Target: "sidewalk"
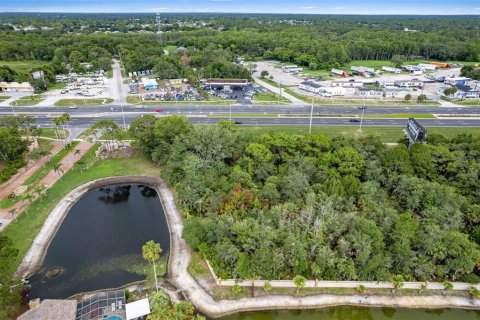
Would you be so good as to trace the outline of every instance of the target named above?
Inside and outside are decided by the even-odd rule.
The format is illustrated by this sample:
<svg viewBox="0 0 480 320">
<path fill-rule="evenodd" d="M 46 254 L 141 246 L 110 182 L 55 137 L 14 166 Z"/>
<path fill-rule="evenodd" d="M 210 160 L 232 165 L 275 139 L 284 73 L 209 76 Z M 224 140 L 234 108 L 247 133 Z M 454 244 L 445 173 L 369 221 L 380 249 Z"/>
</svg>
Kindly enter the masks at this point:
<svg viewBox="0 0 480 320">
<path fill-rule="evenodd" d="M 43 157 L 37 161 L 32 165 L 26 169 L 23 173 L 18 174 L 5 185 L 1 187 L 0 194 L 0 200 L 7 198 L 16 188 L 24 184 L 25 181 L 29 179 L 32 175 L 54 156 L 63 149 L 63 146 L 59 141 L 51 150 L 49 155 Z"/>
<path fill-rule="evenodd" d="M 56 173 L 53 169 L 49 171 L 45 177 L 41 179 L 38 185 L 44 185 L 47 189 L 50 187 L 62 177 L 64 173 L 68 172 L 74 165 L 78 160 L 82 158 L 93 145 L 93 144 L 86 142 L 80 142 L 77 146 L 68 153 L 60 162 L 60 168 Z M 21 213 L 23 208 L 30 204 L 25 200 L 18 201 L 14 206 L 8 208 L 0 209 L 0 218 L 4 223 L 5 226 L 9 224 L 9 223 L 16 218 L 9 212 L 13 209 L 17 209 L 17 215 Z M 75 150 L 80 150 L 80 154 L 75 154 Z M 29 175 L 24 181 L 28 179 Z"/>
</svg>

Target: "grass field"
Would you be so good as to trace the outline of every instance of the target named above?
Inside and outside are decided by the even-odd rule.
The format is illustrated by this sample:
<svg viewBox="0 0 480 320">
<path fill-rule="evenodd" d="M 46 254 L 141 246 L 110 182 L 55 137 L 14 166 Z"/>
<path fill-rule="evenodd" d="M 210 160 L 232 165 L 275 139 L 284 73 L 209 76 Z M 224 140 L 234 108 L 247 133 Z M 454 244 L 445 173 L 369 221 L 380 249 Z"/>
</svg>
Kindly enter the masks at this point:
<svg viewBox="0 0 480 320">
<path fill-rule="evenodd" d="M 0 95 L 0 101 L 3 101 L 8 99 L 12 97 L 10 96 L 8 96 Z"/>
<path fill-rule="evenodd" d="M 6 266 L 7 273 L 12 275 L 18 266 L 43 224 L 48 215 L 56 204 L 70 191 L 76 187 L 87 182 L 100 178 L 112 176 L 131 175 L 159 175 L 159 169 L 145 157 L 140 154 L 130 158 L 120 158 L 101 161 L 96 158 L 94 153 L 96 148 L 92 148 L 84 158 L 87 163 L 87 169 L 82 172 L 78 166 L 76 166 L 68 172 L 56 183 L 47 191 L 43 197 L 33 202 L 29 209 L 29 214 L 23 214 L 18 217 L 18 221 L 14 221 L 4 230 L 4 234 L 10 237 L 19 251 L 17 258 L 7 261 Z"/>
<path fill-rule="evenodd" d="M 44 100 L 41 94 L 37 94 L 33 95 L 30 95 L 22 97 L 10 103 L 13 106 L 30 106 L 35 105 L 39 103 Z"/>
<path fill-rule="evenodd" d="M 286 98 L 282 96 L 279 101 L 279 95 L 271 92 L 259 92 L 261 93 L 256 93 L 253 97 L 252 102 L 258 104 L 276 104 L 280 101 L 280 104 L 288 104 L 292 102 Z"/>
<path fill-rule="evenodd" d="M 53 90 L 57 90 L 64 89 L 65 88 L 67 84 L 64 82 L 57 82 L 55 83 L 49 84 L 47 88 L 49 92 L 50 91 Z"/>
<path fill-rule="evenodd" d="M 0 60 L 0 66 L 5 65 L 16 71 L 20 73 L 28 73 L 32 71 L 32 69 L 35 69 L 45 65 L 48 65 L 49 63 L 45 61 L 31 60 L 14 61 L 10 61 Z"/>
<path fill-rule="evenodd" d="M 60 138 L 62 138 L 65 136 L 69 137 L 68 136 L 68 132 L 65 130 L 60 129 L 56 130 L 53 128 L 41 128 L 40 134 L 39 137 L 49 138 L 56 139 L 57 137 L 57 132 Z"/>
<path fill-rule="evenodd" d="M 108 98 L 95 98 L 93 99 L 61 99 L 54 103 L 55 106 L 73 106 L 92 105 L 102 105 L 109 104 L 113 102 L 113 99 Z"/>
<path fill-rule="evenodd" d="M 479 106 L 480 108 L 480 99 L 464 99 L 466 100 L 462 100 L 450 101 L 453 103 L 461 105 L 474 106 Z"/>
<path fill-rule="evenodd" d="M 381 137 L 382 141 L 387 143 L 396 142 L 405 136 L 403 132 L 403 127 L 388 127 L 374 126 L 363 127 L 362 132 L 358 133 L 358 124 L 350 126 L 312 126 L 312 134 L 322 134 L 330 137 L 334 137 L 340 135 L 344 135 L 348 137 L 356 138 L 373 134 Z M 282 132 L 301 135 L 308 134 L 308 126 L 249 126 L 244 125 L 239 126 L 240 130 L 248 131 L 257 134 L 272 132 Z M 427 130 L 429 134 L 434 133 L 438 133 L 450 138 L 462 133 L 470 133 L 476 135 L 480 135 L 480 128 L 464 128 L 428 127 Z"/>
</svg>

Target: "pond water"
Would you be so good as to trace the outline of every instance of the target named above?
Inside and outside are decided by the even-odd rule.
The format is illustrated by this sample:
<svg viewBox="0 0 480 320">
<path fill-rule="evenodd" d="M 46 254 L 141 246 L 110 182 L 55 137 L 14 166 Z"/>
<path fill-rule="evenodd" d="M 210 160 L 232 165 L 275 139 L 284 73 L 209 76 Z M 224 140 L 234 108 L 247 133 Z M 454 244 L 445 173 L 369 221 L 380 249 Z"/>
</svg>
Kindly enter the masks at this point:
<svg viewBox="0 0 480 320">
<path fill-rule="evenodd" d="M 32 288 L 28 298 L 66 298 L 78 293 L 110 288 L 116 288 L 132 282 L 145 279 L 145 262 L 142 257 L 141 248 L 146 241 L 153 240 L 160 243 L 163 250 L 161 256 L 167 256 L 169 248 L 169 232 L 159 197 L 155 190 L 142 185 L 118 185 L 90 190 L 70 210 L 48 248 L 44 261 L 39 271 L 30 278 Z"/>
<path fill-rule="evenodd" d="M 220 320 L 388 320 L 480 320 L 480 312 L 478 311 L 447 309 L 425 310 L 411 309 L 380 308 L 346 307 L 338 307 L 316 310 L 294 311 L 251 312 L 239 314 L 221 318 Z"/>
</svg>

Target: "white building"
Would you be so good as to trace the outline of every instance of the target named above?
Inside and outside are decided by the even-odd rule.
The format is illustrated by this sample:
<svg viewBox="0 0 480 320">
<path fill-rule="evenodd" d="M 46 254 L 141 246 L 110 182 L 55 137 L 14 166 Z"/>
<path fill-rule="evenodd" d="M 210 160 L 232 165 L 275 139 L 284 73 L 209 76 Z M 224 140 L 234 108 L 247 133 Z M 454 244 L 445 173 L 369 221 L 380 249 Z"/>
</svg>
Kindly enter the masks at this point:
<svg viewBox="0 0 480 320">
<path fill-rule="evenodd" d="M 384 71 L 397 74 L 401 73 L 401 69 L 400 69 L 386 66 L 382 66 L 381 70 Z"/>
<path fill-rule="evenodd" d="M 400 80 L 394 81 L 394 85 L 398 87 L 408 88 L 412 87 L 421 87 L 423 86 L 423 82 L 419 80 L 411 79 L 413 80 Z"/>
<path fill-rule="evenodd" d="M 356 94 L 365 97 L 382 97 L 383 95 L 383 90 L 375 88 L 357 88 L 356 90 Z"/>
<path fill-rule="evenodd" d="M 407 94 L 411 94 L 411 91 L 406 89 L 398 88 L 385 88 L 384 92 L 384 96 L 387 98 L 400 99 L 404 99 Z"/>
<path fill-rule="evenodd" d="M 320 90 L 319 94 L 324 97 L 343 96 L 345 96 L 346 90 L 344 87 L 322 87 Z"/>
<path fill-rule="evenodd" d="M 299 88 L 306 91 L 319 94 L 321 87 L 322 89 L 321 85 L 318 84 L 313 82 L 307 81 L 300 83 Z"/>
<path fill-rule="evenodd" d="M 436 66 L 432 64 L 418 64 L 418 66 L 417 67 L 422 70 L 428 70 L 433 71 L 437 69 L 437 66 Z"/>
<path fill-rule="evenodd" d="M 331 86 L 334 87 L 354 88 L 363 87 L 364 83 L 362 81 L 358 81 L 351 79 L 353 80 L 338 80 L 332 81 Z"/>
<path fill-rule="evenodd" d="M 24 82 L 20 83 L 16 82 L 0 82 L 0 91 L 9 92 L 33 92 L 34 90 L 30 83 L 28 82 Z"/>
<path fill-rule="evenodd" d="M 447 84 L 454 86 L 458 86 L 458 85 L 462 86 L 466 86 L 469 85 L 470 81 L 472 81 L 472 79 L 471 78 L 463 77 L 453 77 L 451 78 L 445 78 L 444 83 Z"/>
</svg>

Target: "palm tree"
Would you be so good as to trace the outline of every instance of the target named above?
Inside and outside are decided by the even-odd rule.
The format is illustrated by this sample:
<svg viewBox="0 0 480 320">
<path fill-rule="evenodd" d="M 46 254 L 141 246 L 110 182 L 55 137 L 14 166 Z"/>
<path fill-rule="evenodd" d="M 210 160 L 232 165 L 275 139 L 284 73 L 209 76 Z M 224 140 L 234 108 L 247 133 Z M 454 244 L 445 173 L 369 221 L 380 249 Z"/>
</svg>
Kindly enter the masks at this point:
<svg viewBox="0 0 480 320">
<path fill-rule="evenodd" d="M 66 124 L 67 126 L 68 129 L 69 127 L 69 123 L 71 120 L 71 118 L 69 114 L 70 113 L 64 112 L 61 117 L 62 119 L 62 124 Z M 64 130 L 64 137 L 66 140 L 66 135 Z"/>
<path fill-rule="evenodd" d="M 52 167 L 53 171 L 57 173 L 60 177 L 63 172 L 64 172 L 62 168 L 61 167 L 61 163 L 55 163 L 57 164 L 53 164 Z"/>
<path fill-rule="evenodd" d="M 300 289 L 305 287 L 306 283 L 306 278 L 300 275 L 298 275 L 294 277 L 293 281 L 294 283 L 297 287 L 297 294 L 300 290 Z"/>
<path fill-rule="evenodd" d="M 36 186 L 33 191 L 38 197 L 41 202 L 42 198 L 42 197 L 46 190 L 46 187 L 42 184 L 40 184 Z"/>
<path fill-rule="evenodd" d="M 80 155 L 81 154 L 81 150 L 79 149 L 75 149 L 74 153 L 75 157 L 76 155 Z"/>
<path fill-rule="evenodd" d="M 159 243 L 156 243 L 152 240 L 151 240 L 147 242 L 142 246 L 142 254 L 144 259 L 153 264 L 154 275 L 155 279 L 155 284 L 157 292 L 158 292 L 158 282 L 157 278 L 155 261 L 159 259 L 160 258 L 160 254 L 162 251 L 161 247 Z"/>
<path fill-rule="evenodd" d="M 28 206 L 26 203 L 22 208 L 25 208 L 25 212 L 26 212 L 28 216 L 28 207 L 32 204 L 34 199 L 32 195 L 33 194 L 27 193 L 23 196 L 23 199 L 27 201 L 28 202 Z"/>
</svg>

